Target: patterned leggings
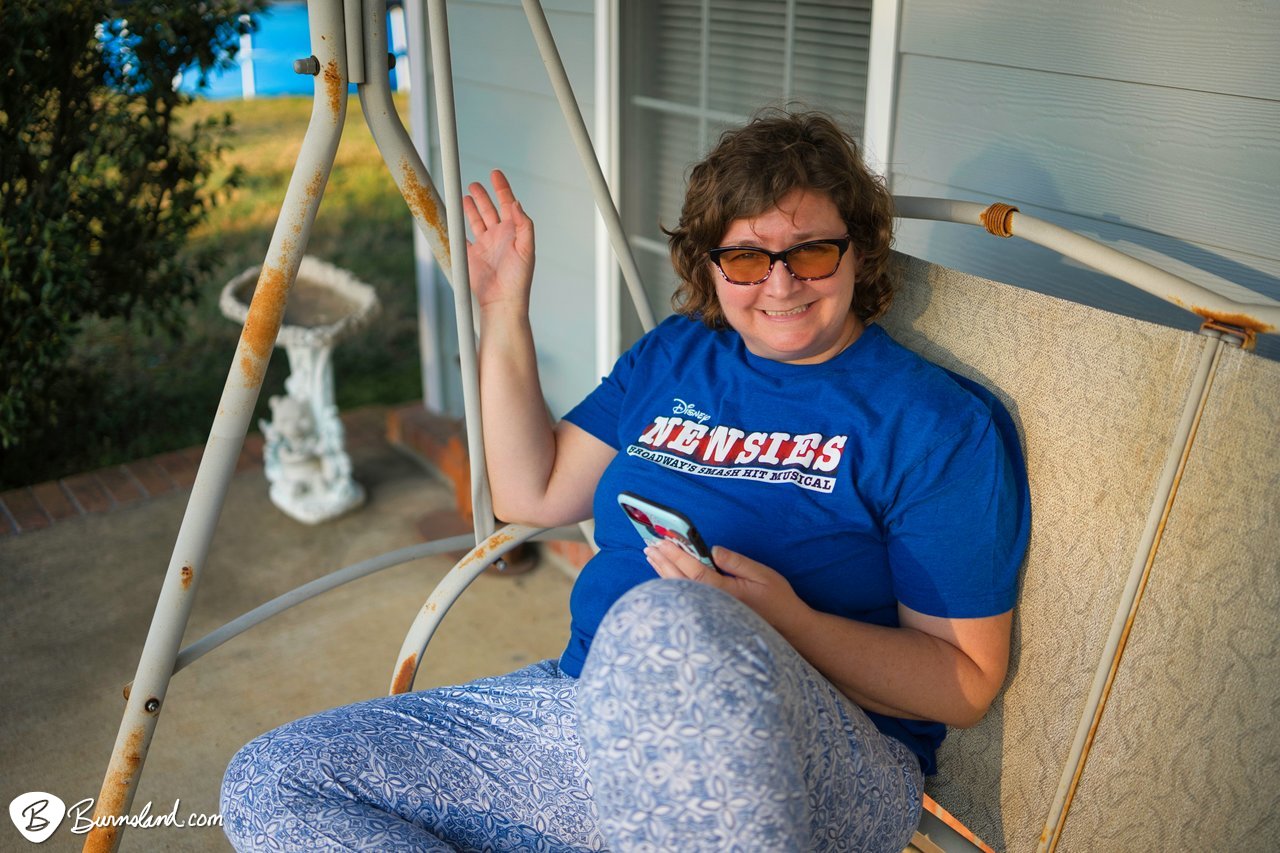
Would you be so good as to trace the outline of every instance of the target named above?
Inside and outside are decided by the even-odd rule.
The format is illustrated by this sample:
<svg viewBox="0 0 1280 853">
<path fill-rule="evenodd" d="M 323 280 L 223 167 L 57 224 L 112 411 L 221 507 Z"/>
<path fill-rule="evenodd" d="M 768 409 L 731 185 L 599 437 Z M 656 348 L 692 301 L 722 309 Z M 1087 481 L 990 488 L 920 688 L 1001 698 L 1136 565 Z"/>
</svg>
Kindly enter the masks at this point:
<svg viewBox="0 0 1280 853">
<path fill-rule="evenodd" d="M 371 700 L 295 721 L 251 741 L 232 760 L 221 788 L 225 832 L 238 850 L 537 851 L 902 851 L 917 824 L 922 794 L 920 763 L 900 742 L 885 736 L 754 613 L 728 595 L 689 581 L 653 580 L 630 591 L 605 615 L 580 680 L 563 675 L 553 660 L 465 685 Z"/>
</svg>

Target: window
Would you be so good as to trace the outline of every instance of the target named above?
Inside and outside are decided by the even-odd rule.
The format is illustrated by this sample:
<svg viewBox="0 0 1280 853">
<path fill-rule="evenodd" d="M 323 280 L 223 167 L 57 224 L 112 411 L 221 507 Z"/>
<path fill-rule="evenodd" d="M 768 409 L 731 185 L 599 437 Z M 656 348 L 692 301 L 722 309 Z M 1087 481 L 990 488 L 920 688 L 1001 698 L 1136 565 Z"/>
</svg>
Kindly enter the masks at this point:
<svg viewBox="0 0 1280 853">
<path fill-rule="evenodd" d="M 871 21 L 871 0 L 623 0 L 621 12 L 622 109 L 621 114 L 622 214 L 652 305 L 663 316 L 675 284 L 661 227 L 678 221 L 687 169 L 705 153 L 724 129 L 741 124 L 760 106 L 794 101 L 830 112 L 856 137 L 863 131 Z M 624 308 L 623 339 L 635 340 L 640 326 Z"/>
</svg>

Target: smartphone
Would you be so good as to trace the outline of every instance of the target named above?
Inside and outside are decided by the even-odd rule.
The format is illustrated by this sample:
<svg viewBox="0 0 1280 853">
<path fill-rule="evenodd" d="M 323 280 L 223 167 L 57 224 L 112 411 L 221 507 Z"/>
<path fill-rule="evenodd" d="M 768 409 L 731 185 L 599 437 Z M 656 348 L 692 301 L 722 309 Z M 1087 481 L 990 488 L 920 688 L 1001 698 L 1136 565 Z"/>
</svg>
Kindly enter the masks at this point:
<svg viewBox="0 0 1280 853">
<path fill-rule="evenodd" d="M 649 544 L 656 544 L 665 539 L 673 542 L 707 566 L 719 572 L 711 557 L 710 550 L 690 520 L 680 512 L 630 492 L 623 491 L 617 496 L 617 501 L 645 542 Z"/>
</svg>

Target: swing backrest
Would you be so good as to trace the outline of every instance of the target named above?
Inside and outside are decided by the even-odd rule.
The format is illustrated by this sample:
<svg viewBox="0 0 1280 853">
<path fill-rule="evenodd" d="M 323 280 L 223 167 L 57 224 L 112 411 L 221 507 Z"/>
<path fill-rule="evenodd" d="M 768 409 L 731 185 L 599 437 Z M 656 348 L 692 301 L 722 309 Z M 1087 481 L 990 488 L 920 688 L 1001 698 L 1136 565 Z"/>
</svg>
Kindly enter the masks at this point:
<svg viewBox="0 0 1280 853">
<path fill-rule="evenodd" d="M 1117 849 L 1133 838 L 1157 839 L 1152 849 L 1265 849 L 1280 839 L 1280 561 L 1280 364 L 1232 348 L 1223 352 L 1152 568 L 1134 629 L 1062 835 L 1061 850 Z"/>
<path fill-rule="evenodd" d="M 1007 686 L 982 724 L 948 736 L 929 790 L 932 796 L 996 849 L 1028 852 L 1061 840 L 1066 850 L 1163 849 L 1228 849 L 1251 840 L 1259 822 L 1276 829 L 1275 791 L 1280 791 L 1280 645 L 1275 628 L 1280 599 L 1280 464 L 1276 441 L 1280 414 L 1280 364 L 1222 345 L 1217 338 L 1146 323 L 899 256 L 904 281 L 883 325 L 896 339 L 938 364 L 983 383 L 1001 398 L 1019 426 L 1026 452 L 1033 499 L 1033 523 L 1014 629 L 1014 649 Z M 1168 455 L 1181 456 L 1180 426 L 1208 363 L 1212 384 L 1167 515 L 1158 526 L 1151 523 L 1152 503 L 1165 503 Z M 1125 626 L 1130 632 L 1111 681 L 1114 637 Z M 1135 583 L 1146 591 L 1130 616 Z M 1090 747 L 1079 760 L 1081 736 Z"/>
</svg>

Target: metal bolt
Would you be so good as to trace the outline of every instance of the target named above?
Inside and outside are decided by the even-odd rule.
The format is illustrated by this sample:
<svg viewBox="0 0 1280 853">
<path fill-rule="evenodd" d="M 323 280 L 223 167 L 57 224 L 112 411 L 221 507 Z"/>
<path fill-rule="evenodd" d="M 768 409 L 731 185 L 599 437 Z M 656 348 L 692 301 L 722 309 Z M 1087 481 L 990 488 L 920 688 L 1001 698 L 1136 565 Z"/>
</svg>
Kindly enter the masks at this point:
<svg viewBox="0 0 1280 853">
<path fill-rule="evenodd" d="M 149 713 L 153 713 L 157 712 L 160 706 L 160 701 L 156 698 L 153 697 L 148 699 L 145 705 L 145 710 Z"/>
<path fill-rule="evenodd" d="M 314 76 L 318 74 L 320 70 L 320 64 L 318 59 L 313 55 L 303 59 L 294 60 L 293 67 L 295 73 L 300 74 Z"/>
</svg>

